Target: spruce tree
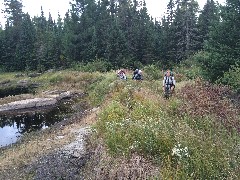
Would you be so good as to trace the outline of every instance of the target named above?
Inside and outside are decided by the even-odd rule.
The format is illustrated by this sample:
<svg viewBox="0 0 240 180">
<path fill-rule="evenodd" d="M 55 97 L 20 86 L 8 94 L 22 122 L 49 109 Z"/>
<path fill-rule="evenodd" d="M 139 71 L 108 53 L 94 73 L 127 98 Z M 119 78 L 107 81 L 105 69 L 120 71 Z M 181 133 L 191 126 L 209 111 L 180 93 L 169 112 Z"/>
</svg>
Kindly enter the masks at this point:
<svg viewBox="0 0 240 180">
<path fill-rule="evenodd" d="M 178 0 L 176 5 L 176 9 L 175 9 L 173 17 L 174 17 L 172 22 L 170 23 L 169 30 L 170 30 L 168 39 L 171 46 L 168 52 L 168 56 L 170 60 L 177 63 L 187 58 L 195 52 L 197 51 L 198 43 L 199 43 L 197 25 L 197 18 L 196 14 L 198 11 L 198 3 L 194 0 Z"/>
<path fill-rule="evenodd" d="M 240 25 L 239 27 L 240 21 L 240 6 L 239 1 L 235 0 L 226 0 L 226 6 L 222 6 L 220 16 L 221 14 L 221 21 L 217 24 L 212 27 L 209 34 L 209 38 L 205 46 L 205 50 L 208 54 L 208 58 L 201 59 L 201 63 L 206 73 L 206 76 L 209 80 L 214 81 L 222 77 L 224 72 L 228 71 L 231 67 L 235 65 L 240 64 Z"/>
<path fill-rule="evenodd" d="M 16 56 L 15 58 L 18 63 L 18 66 L 16 70 L 29 70 L 34 68 L 35 66 L 34 55 L 35 44 L 36 38 L 36 34 L 34 26 L 32 22 L 29 14 L 27 14 L 23 16 L 23 18 L 20 31 L 20 37 L 19 41 L 17 45 L 16 52 Z"/>
<path fill-rule="evenodd" d="M 206 4 L 204 5 L 203 9 L 200 14 L 198 20 L 199 39 L 200 43 L 199 45 L 199 49 L 203 49 L 204 41 L 206 41 L 208 40 L 208 36 L 210 31 L 210 28 L 216 24 L 219 20 L 219 8 L 215 2 L 213 1 L 215 0 L 207 0 Z"/>
<path fill-rule="evenodd" d="M 21 63 L 19 56 L 17 49 L 20 45 L 21 46 L 20 42 L 20 38 L 22 29 L 21 30 L 22 22 L 24 14 L 22 11 L 22 1 L 18 0 L 4 0 L 5 9 L 4 12 L 6 16 L 7 20 L 6 25 L 5 23 L 4 43 L 4 48 L 2 57 L 3 63 L 5 66 L 7 70 L 11 71 L 15 70 L 19 70 L 22 68 Z"/>
</svg>

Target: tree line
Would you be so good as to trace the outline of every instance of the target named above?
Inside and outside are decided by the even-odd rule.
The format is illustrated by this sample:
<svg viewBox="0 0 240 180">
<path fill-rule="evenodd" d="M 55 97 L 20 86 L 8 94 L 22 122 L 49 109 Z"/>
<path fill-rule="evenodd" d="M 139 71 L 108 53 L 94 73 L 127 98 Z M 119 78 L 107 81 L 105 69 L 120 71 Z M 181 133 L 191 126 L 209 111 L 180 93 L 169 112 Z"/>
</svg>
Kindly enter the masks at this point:
<svg viewBox="0 0 240 180">
<path fill-rule="evenodd" d="M 47 18 L 42 7 L 40 16 L 30 17 L 29 13 L 24 13 L 22 9 L 23 5 L 21 0 L 4 0 L 5 9 L 4 10 L 7 18 L 4 29 L 0 28 L 0 71 L 24 71 L 35 70 L 41 72 L 53 68 L 67 68 L 79 63 L 86 63 L 96 61 L 102 61 L 107 62 L 108 68 L 116 68 L 125 67 L 132 68 L 151 64 L 155 64 L 161 67 L 169 67 L 173 64 L 177 64 L 192 56 L 197 56 L 200 64 L 208 76 L 210 80 L 214 81 L 224 76 L 224 72 L 230 71 L 229 69 L 238 67 L 240 60 L 240 5 L 238 0 L 227 0 L 225 5 L 220 5 L 213 0 L 207 0 L 202 10 L 199 10 L 199 6 L 196 0 L 169 0 L 167 7 L 167 11 L 161 19 L 153 19 L 149 14 L 144 0 L 73 0 L 70 4 L 68 12 L 62 18 L 59 14 L 57 20 L 53 19 L 50 12 Z"/>
</svg>

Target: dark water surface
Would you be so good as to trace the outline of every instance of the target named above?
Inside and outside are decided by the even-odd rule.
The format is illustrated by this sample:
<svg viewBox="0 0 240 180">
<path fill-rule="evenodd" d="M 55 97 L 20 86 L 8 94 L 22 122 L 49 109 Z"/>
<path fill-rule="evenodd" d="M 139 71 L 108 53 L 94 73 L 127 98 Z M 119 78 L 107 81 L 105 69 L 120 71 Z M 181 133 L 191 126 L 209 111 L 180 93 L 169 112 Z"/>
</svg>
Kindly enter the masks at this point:
<svg viewBox="0 0 240 180">
<path fill-rule="evenodd" d="M 26 133 L 47 128 L 54 124 L 63 120 L 67 115 L 68 114 L 72 112 L 72 108 L 71 108 L 73 101 L 71 100 L 67 100 L 54 107 L 47 107 L 47 108 L 36 111 L 32 111 L 17 113 L 12 113 L 4 114 L 0 115 L 0 147 L 3 147 L 16 142 L 20 136 L 21 137 L 24 133 Z"/>
<path fill-rule="evenodd" d="M 0 98 L 3 98 L 8 96 L 11 95 L 11 96 L 16 95 L 31 93 L 35 94 L 34 93 L 34 88 L 36 87 L 25 87 L 17 86 L 15 87 L 11 87 L 0 89 Z"/>
</svg>

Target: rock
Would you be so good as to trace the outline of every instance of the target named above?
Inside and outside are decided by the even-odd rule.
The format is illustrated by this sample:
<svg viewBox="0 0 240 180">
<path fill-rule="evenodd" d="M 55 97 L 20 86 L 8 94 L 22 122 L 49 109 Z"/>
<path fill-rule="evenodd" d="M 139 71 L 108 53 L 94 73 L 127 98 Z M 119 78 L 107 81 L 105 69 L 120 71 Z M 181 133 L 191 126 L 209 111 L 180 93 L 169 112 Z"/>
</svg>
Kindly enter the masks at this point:
<svg viewBox="0 0 240 180">
<path fill-rule="evenodd" d="M 63 139 L 65 137 L 63 136 L 57 136 L 56 139 Z"/>
<path fill-rule="evenodd" d="M 26 76 L 24 75 L 26 74 L 15 74 L 16 79 L 17 78 Z"/>
<path fill-rule="evenodd" d="M 99 110 L 99 107 L 95 107 L 90 111 L 95 112 Z"/>
<path fill-rule="evenodd" d="M 85 136 L 89 134 L 91 131 L 90 127 L 83 127 L 78 130 L 74 131 L 74 132 L 76 139 L 72 142 L 69 144 L 64 146 L 61 150 L 65 156 L 70 156 L 74 157 L 79 158 L 85 154 L 86 153 L 85 142 Z"/>
<path fill-rule="evenodd" d="M 40 86 L 40 84 L 38 83 L 30 82 L 29 80 L 23 79 L 25 80 L 20 80 L 17 82 L 17 86 L 20 87 L 32 88 L 36 88 Z"/>
<path fill-rule="evenodd" d="M 64 99 L 72 97 L 71 96 L 71 95 L 70 91 L 65 91 L 67 92 L 60 93 L 58 97 L 57 96 L 57 100 L 61 100 Z"/>
<path fill-rule="evenodd" d="M 71 95 L 70 91 L 66 91 L 59 94 L 53 94 L 49 92 L 51 94 L 44 98 L 39 98 L 29 99 L 17 101 L 2 105 L 0 105 L 0 112 L 6 111 L 17 110 L 24 109 L 37 108 L 46 106 L 50 106 L 54 105 L 59 101 L 66 98 L 70 98 L 71 96 Z"/>
<path fill-rule="evenodd" d="M 57 99 L 51 98 L 41 98 L 41 100 L 36 103 L 36 107 L 48 106 L 53 105 L 57 103 Z"/>
<path fill-rule="evenodd" d="M 43 94 L 48 95 L 58 95 L 64 92 L 67 92 L 63 90 L 54 90 L 52 91 L 44 91 Z"/>
<path fill-rule="evenodd" d="M 47 73 L 51 73 L 57 71 L 54 69 L 50 69 L 45 72 Z"/>
<path fill-rule="evenodd" d="M 56 98 L 58 101 L 63 99 L 70 98 L 71 98 L 72 95 L 70 91 L 66 91 L 57 90 L 53 91 L 46 91 L 42 93 L 48 96 L 46 97 Z"/>
<path fill-rule="evenodd" d="M 20 80 L 17 82 L 17 86 L 24 87 L 28 87 L 29 83 L 29 81 L 25 79 L 24 80 Z"/>
<path fill-rule="evenodd" d="M 29 76 L 27 77 L 32 77 L 30 78 L 34 77 L 37 77 L 41 75 L 41 73 L 31 73 L 27 75 Z"/>
<path fill-rule="evenodd" d="M 2 105 L 0 105 L 0 112 L 7 111 L 23 109 L 34 108 L 45 106 L 53 105 L 57 103 L 57 100 L 53 98 L 35 98 L 33 99 L 29 99 L 25 100 L 17 101 Z"/>
</svg>

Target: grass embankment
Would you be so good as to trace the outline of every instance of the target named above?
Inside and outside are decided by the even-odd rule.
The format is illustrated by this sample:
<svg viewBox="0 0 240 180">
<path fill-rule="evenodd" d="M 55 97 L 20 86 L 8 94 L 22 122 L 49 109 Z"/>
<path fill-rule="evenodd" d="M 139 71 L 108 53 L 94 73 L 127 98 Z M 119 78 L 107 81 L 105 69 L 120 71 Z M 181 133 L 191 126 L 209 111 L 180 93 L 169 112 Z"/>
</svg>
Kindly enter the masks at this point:
<svg viewBox="0 0 240 180">
<path fill-rule="evenodd" d="M 30 77 L 26 74 L 21 74 L 21 76 L 16 76 L 16 73 L 6 73 L 0 74 L 0 84 L 4 84 L 7 83 L 11 85 L 16 85 L 18 81 L 23 80 L 24 80 L 29 83 L 34 83 L 39 84 L 38 88 L 33 91 L 35 91 L 34 93 L 24 94 L 17 95 L 13 96 L 10 95 L 4 98 L 1 98 L 0 104 L 4 104 L 10 102 L 19 100 L 32 98 L 36 97 L 40 97 L 44 96 L 43 92 L 46 91 L 50 91 L 59 90 L 75 92 L 79 93 L 87 91 L 87 87 L 94 82 L 99 81 L 102 77 L 103 76 L 99 73 L 83 73 L 76 71 L 62 70 L 64 71 L 51 72 L 45 73 L 36 77 Z M 4 89 L 5 87 L 4 86 L 0 87 L 0 88 Z"/>
<path fill-rule="evenodd" d="M 91 139 L 89 150 L 93 150 L 94 154 L 82 171 L 81 175 L 87 178 L 97 179 L 136 178 L 145 179 L 149 178 L 170 179 L 240 179 L 240 152 L 239 147 L 240 141 L 239 130 L 240 112 L 225 96 L 228 90 L 217 86 L 213 86 L 205 83 L 201 80 L 193 81 L 186 81 L 178 82 L 182 79 L 187 79 L 179 75 L 177 87 L 175 95 L 169 100 L 165 100 L 162 96 L 161 85 L 161 81 L 144 81 L 141 83 L 130 80 L 126 81 L 117 81 L 114 73 L 81 73 L 75 72 L 63 71 L 43 75 L 33 79 L 46 85 L 38 91 L 59 89 L 68 90 L 73 90 L 87 92 L 87 101 L 91 107 L 100 107 L 100 110 L 90 115 L 93 124 L 94 135 Z M 29 157 L 35 157 L 42 154 L 68 143 L 71 133 L 66 129 L 71 129 L 71 126 L 65 128 L 66 139 L 50 148 L 46 148 L 48 136 L 55 140 L 56 135 L 62 131 L 51 132 L 51 136 L 43 135 L 39 137 L 31 137 L 24 147 L 20 145 L 6 150 L 2 152 L 0 157 L 1 167 L 6 167 L 17 166 L 26 164 L 32 159 Z M 72 126 L 81 125 L 80 121 Z M 35 149 L 36 142 L 40 144 Z M 13 152 L 17 154 L 10 158 Z"/>
<path fill-rule="evenodd" d="M 58 127 L 53 126 L 53 127 L 36 132 L 32 132 L 24 135 L 21 139 L 21 141 L 13 145 L 0 149 L 0 179 L 8 177 L 15 179 L 21 178 L 25 179 L 29 176 L 22 170 L 28 165 L 35 161 L 39 158 L 57 149 L 58 149 L 74 140 L 73 133 L 73 129 L 77 129 L 83 126 L 86 126 L 93 123 L 93 119 L 95 119 L 95 114 L 85 114 L 84 118 L 82 117 L 76 117 L 72 120 L 66 125 L 61 127 L 57 126 Z M 18 100 L 43 96 L 42 91 L 61 90 L 69 90 L 72 92 L 84 93 L 88 91 L 89 85 L 95 82 L 95 83 L 103 79 L 102 77 L 103 75 L 99 73 L 84 73 L 73 71 L 65 70 L 67 71 L 55 72 L 51 72 L 43 74 L 37 77 L 31 78 L 27 76 L 19 77 L 15 77 L 15 73 L 8 73 L 0 75 L 0 79 L 2 82 L 5 78 L 10 82 L 16 82 L 20 80 L 25 79 L 32 82 L 40 83 L 41 85 L 36 91 L 36 93 L 34 94 L 11 96 L 5 97 L 0 100 L 2 104 Z M 80 108 L 84 106 L 88 108 L 89 104 L 86 96 L 84 99 L 79 99 L 74 106 L 78 107 L 78 103 L 80 107 L 79 112 L 84 110 Z"/>
<path fill-rule="evenodd" d="M 96 158 L 89 162 L 89 167 L 94 166 L 94 170 L 88 171 L 86 169 L 86 174 L 92 174 L 92 178 L 114 178 L 118 177 L 133 178 L 155 177 L 165 179 L 240 179 L 240 152 L 239 148 L 240 140 L 239 132 L 240 122 L 240 111 L 231 102 L 226 96 L 229 90 L 225 88 L 208 84 L 200 80 L 185 82 L 179 82 L 176 90 L 176 94 L 168 101 L 164 100 L 161 93 L 161 83 L 158 81 L 144 81 L 141 83 L 130 80 L 126 81 L 116 81 L 106 86 L 100 83 L 95 86 L 97 90 L 94 94 L 102 99 L 101 103 L 101 108 L 96 125 L 94 127 L 96 134 L 96 149 L 102 149 L 103 153 L 96 152 Z M 133 161 L 136 157 L 141 157 L 141 163 Z M 102 146 L 99 145 L 102 139 Z"/>
</svg>

